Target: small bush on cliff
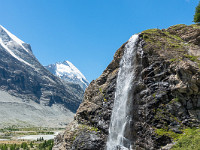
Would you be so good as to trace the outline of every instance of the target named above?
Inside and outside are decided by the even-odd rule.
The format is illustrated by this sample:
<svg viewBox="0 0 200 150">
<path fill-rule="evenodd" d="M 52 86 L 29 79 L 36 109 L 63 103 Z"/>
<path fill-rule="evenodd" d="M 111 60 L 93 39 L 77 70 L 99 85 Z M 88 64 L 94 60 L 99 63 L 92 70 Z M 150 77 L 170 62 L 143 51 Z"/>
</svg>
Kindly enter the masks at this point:
<svg viewBox="0 0 200 150">
<path fill-rule="evenodd" d="M 193 22 L 198 23 L 200 22 L 200 1 L 198 5 L 196 8 L 196 9 Z"/>
</svg>

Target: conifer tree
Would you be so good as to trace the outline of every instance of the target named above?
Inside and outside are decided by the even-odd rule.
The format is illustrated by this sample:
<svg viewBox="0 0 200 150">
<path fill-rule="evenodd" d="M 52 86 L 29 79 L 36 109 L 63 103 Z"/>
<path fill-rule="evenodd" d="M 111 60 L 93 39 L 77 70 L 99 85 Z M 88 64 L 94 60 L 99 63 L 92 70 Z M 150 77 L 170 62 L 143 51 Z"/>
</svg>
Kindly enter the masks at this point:
<svg viewBox="0 0 200 150">
<path fill-rule="evenodd" d="M 196 9 L 193 22 L 198 23 L 200 22 L 200 1 L 198 5 L 196 8 Z"/>
<path fill-rule="evenodd" d="M 30 145 L 30 147 L 33 148 L 33 144 L 31 140 Z"/>
</svg>

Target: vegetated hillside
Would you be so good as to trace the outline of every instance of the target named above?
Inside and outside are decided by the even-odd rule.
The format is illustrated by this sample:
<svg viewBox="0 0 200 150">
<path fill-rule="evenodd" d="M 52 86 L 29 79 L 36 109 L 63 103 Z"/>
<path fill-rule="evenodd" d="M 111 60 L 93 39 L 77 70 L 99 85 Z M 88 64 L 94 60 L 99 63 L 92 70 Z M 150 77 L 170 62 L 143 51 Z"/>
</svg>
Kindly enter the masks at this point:
<svg viewBox="0 0 200 150">
<path fill-rule="evenodd" d="M 7 30 L 4 27 L 0 26 L 0 126 L 15 125 L 25 125 L 48 126 L 52 126 L 56 127 L 64 125 L 72 120 L 73 114 L 77 109 L 82 100 L 76 89 L 73 84 L 65 84 L 57 77 L 56 77 L 43 67 L 38 61 L 33 54 L 31 48 L 29 44 L 25 43 L 19 39 Z"/>
<path fill-rule="evenodd" d="M 199 130 L 194 128 L 200 126 L 200 119 L 200 26 L 196 25 L 176 25 L 166 29 L 152 29 L 144 31 L 139 34 L 140 39 L 137 44 L 143 47 L 143 57 L 138 53 L 136 57 L 137 61 L 136 65 L 136 78 L 133 83 L 135 87 L 133 93 L 133 104 L 134 104 L 132 117 L 134 121 L 133 126 L 133 137 L 134 149 L 159 149 L 165 146 L 165 150 L 171 148 L 173 142 L 179 140 L 174 147 L 182 149 L 185 147 L 193 149 L 198 149 Z M 105 149 L 113 104 L 115 93 L 117 75 L 119 67 L 119 63 L 124 51 L 126 42 L 116 52 L 113 60 L 99 78 L 91 82 L 84 95 L 84 99 L 77 112 L 74 121 L 66 127 L 66 131 L 63 135 L 59 135 L 56 139 L 54 148 L 73 150 L 77 149 L 86 150 L 101 150 Z"/>
</svg>

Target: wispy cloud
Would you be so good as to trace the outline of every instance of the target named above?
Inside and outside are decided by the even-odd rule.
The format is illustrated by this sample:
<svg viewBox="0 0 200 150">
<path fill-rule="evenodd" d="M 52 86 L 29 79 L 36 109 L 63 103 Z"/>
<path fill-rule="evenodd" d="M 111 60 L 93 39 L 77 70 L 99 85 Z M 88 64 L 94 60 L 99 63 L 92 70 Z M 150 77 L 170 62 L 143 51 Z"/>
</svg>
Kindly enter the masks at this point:
<svg viewBox="0 0 200 150">
<path fill-rule="evenodd" d="M 190 2 L 190 0 L 185 0 L 186 2 Z"/>
</svg>

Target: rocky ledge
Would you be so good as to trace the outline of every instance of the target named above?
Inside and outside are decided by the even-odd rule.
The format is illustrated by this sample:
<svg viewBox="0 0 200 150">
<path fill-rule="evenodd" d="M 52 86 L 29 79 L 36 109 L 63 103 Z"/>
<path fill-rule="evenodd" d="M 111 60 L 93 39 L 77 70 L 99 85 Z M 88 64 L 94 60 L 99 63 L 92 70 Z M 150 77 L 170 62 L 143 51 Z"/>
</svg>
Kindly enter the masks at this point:
<svg viewBox="0 0 200 150">
<path fill-rule="evenodd" d="M 134 112 L 133 117 L 134 121 L 133 128 L 133 137 L 134 149 L 159 149 L 162 147 L 166 146 L 165 149 L 171 149 L 173 141 L 177 140 L 179 136 L 183 134 L 184 130 L 194 127 L 199 127 L 200 122 L 200 27 L 197 25 L 192 25 L 188 26 L 184 25 L 176 25 L 166 29 L 152 29 L 144 31 L 139 35 L 140 39 L 138 43 L 143 47 L 143 56 L 137 53 L 137 69 L 136 71 L 137 77 L 133 84 L 135 86 L 133 102 L 134 106 L 133 108 Z M 67 126 L 66 131 L 63 135 L 59 135 L 55 140 L 54 150 L 58 149 L 77 150 L 101 150 L 105 149 L 107 139 L 110 120 L 114 99 L 117 75 L 119 67 L 119 63 L 124 51 L 125 43 L 116 52 L 113 60 L 99 78 L 91 82 L 84 95 L 84 99 L 77 112 L 73 122 Z"/>
</svg>

